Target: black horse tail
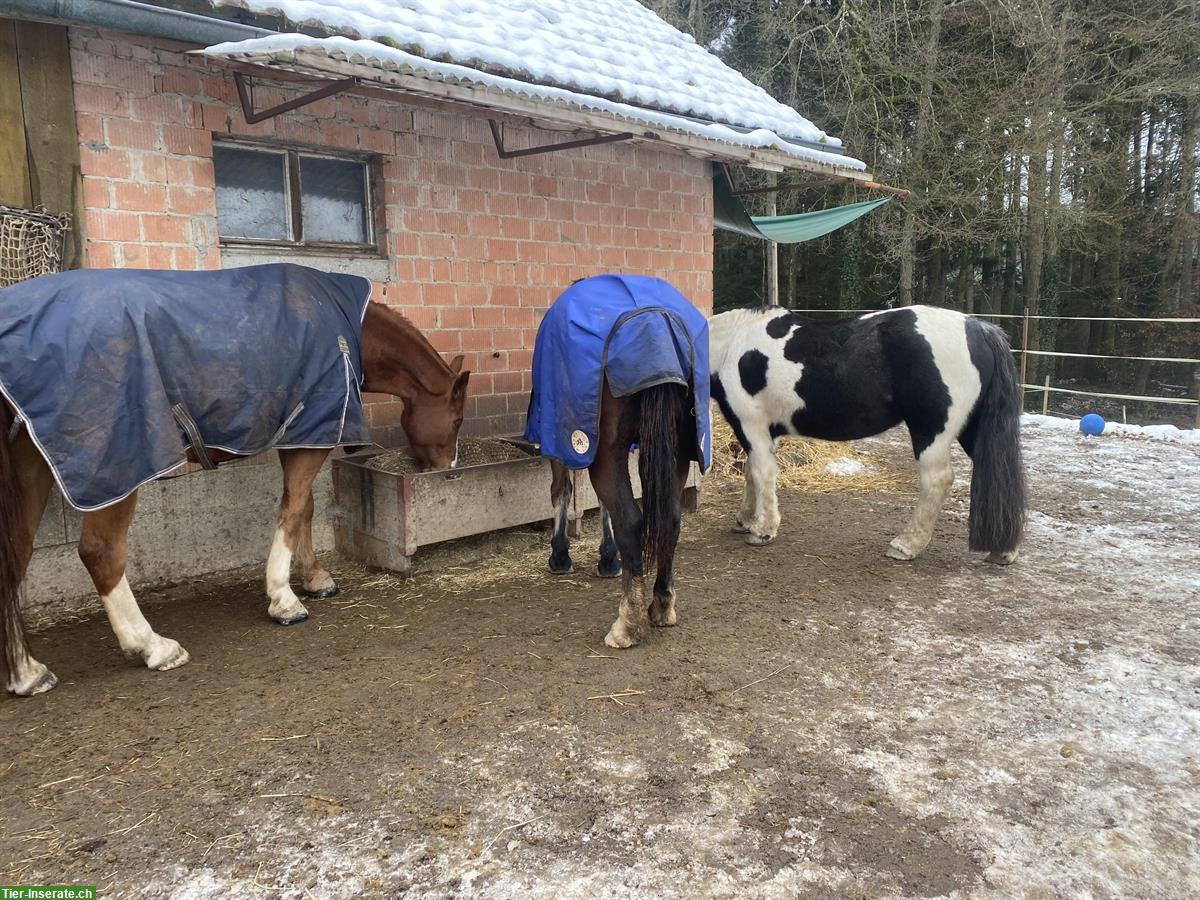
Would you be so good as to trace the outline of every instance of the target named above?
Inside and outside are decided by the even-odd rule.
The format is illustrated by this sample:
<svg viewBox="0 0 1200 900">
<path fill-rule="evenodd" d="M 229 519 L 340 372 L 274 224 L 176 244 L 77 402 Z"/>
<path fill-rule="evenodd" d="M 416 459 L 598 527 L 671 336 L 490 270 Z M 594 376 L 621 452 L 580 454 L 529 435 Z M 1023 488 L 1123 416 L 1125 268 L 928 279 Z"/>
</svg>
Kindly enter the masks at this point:
<svg viewBox="0 0 1200 900">
<path fill-rule="evenodd" d="M 20 614 L 20 597 L 21 561 L 19 557 L 20 536 L 25 531 L 20 492 L 12 462 L 8 417 L 0 403 L 0 684 L 9 686 L 26 651 L 24 635 Z"/>
<path fill-rule="evenodd" d="M 968 422 L 970 440 L 963 443 L 973 459 L 969 521 L 969 546 L 971 550 L 1002 554 L 1016 552 L 1022 537 L 1026 515 L 1026 485 L 1020 445 L 1020 416 L 1022 409 L 1022 391 L 1007 337 L 999 328 L 973 319 L 968 334 L 979 346 L 972 347 L 972 357 L 978 354 L 983 382 L 980 396 Z"/>
<path fill-rule="evenodd" d="M 642 485 L 643 539 L 643 571 L 649 575 L 657 559 L 669 558 L 678 539 L 681 516 L 681 500 L 677 476 L 682 448 L 680 440 L 688 410 L 688 393 L 684 386 L 665 382 L 640 391 L 638 416 L 639 472 Z"/>
</svg>

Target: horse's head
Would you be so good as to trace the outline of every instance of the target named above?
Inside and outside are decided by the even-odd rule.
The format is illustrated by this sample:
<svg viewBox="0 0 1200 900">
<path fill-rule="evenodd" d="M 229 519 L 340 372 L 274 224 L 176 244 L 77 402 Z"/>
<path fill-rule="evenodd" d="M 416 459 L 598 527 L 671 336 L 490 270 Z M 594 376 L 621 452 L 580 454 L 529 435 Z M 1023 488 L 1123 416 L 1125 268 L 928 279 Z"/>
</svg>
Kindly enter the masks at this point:
<svg viewBox="0 0 1200 900">
<path fill-rule="evenodd" d="M 400 422 L 408 439 L 413 456 L 423 470 L 450 468 L 457 463 L 457 442 L 459 430 L 463 421 L 467 386 L 470 373 L 461 369 L 465 357 L 459 355 L 449 365 L 454 376 L 448 389 L 442 393 L 418 392 L 405 400 Z"/>
</svg>

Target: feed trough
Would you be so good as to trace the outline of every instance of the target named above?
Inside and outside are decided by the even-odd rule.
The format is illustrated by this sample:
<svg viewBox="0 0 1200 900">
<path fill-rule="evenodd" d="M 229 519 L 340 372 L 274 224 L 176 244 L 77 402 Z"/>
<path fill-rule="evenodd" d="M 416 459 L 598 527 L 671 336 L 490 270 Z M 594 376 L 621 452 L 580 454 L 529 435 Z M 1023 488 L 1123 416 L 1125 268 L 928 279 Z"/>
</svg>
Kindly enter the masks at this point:
<svg viewBox="0 0 1200 900">
<path fill-rule="evenodd" d="M 551 519 L 555 513 L 550 500 L 551 462 L 538 454 L 534 446 L 518 438 L 462 439 L 459 468 L 419 473 L 403 451 L 370 450 L 336 459 L 333 464 L 335 546 L 339 553 L 366 565 L 401 573 L 407 572 L 419 547 Z M 583 514 L 600 506 L 586 471 L 574 471 L 574 505 L 569 514 L 572 535 L 578 535 Z M 698 503 L 697 468 L 693 465 L 684 499 L 684 509 L 694 510 Z M 641 495 L 634 454 L 631 471 L 635 497 Z"/>
</svg>

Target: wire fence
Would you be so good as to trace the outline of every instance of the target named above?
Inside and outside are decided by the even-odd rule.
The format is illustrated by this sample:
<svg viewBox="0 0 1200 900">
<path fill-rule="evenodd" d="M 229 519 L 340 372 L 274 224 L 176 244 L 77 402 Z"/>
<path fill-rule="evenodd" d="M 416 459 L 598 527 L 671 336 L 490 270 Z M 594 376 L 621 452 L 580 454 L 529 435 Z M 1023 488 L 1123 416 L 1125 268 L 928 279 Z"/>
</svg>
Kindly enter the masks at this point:
<svg viewBox="0 0 1200 900">
<path fill-rule="evenodd" d="M 1053 350 L 1035 350 L 1029 348 L 1029 323 L 1038 320 L 1092 322 L 1161 323 L 1185 326 L 1200 326 L 1200 318 L 1184 317 L 1105 317 L 1032 315 L 1027 310 L 1021 314 L 975 313 L 978 318 L 1021 320 L 1020 343 L 1011 350 L 1018 356 L 1020 385 L 1026 393 L 1041 394 L 1043 414 L 1048 410 L 1050 395 L 1055 393 L 1136 402 L 1195 407 L 1195 427 L 1200 428 L 1200 368 L 1193 373 L 1192 397 L 1132 394 L 1084 390 L 1053 385 L 1048 374 L 1043 384 L 1031 384 L 1027 382 L 1028 361 L 1031 356 L 1184 364 L 1200 366 L 1200 358 L 1155 356 L 1129 356 L 1070 352 Z M 829 314 L 862 315 L 864 311 L 839 309 L 830 310 L 803 309 L 790 311 L 807 314 L 822 313 Z"/>
</svg>

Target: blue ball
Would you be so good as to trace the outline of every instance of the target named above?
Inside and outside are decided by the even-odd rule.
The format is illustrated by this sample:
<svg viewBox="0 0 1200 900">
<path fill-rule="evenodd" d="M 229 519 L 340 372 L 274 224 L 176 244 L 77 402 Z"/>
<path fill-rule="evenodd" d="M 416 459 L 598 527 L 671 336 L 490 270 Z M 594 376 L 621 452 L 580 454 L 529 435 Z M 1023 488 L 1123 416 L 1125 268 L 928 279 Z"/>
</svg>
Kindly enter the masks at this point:
<svg viewBox="0 0 1200 900">
<path fill-rule="evenodd" d="M 1097 436 L 1103 433 L 1105 426 L 1105 420 L 1099 415 L 1095 413 L 1090 413 L 1082 417 L 1079 424 L 1080 431 L 1085 434 L 1093 436 Z"/>
</svg>

